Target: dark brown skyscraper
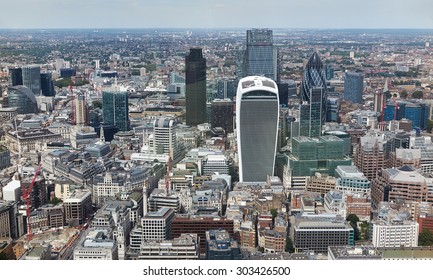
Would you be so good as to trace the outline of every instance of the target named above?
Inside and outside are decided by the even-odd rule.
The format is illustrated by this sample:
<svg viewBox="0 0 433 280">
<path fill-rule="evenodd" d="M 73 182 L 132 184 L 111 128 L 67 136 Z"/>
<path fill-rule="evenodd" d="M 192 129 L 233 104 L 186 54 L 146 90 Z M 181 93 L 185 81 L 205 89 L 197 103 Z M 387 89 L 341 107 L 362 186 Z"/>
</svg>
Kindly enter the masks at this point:
<svg viewBox="0 0 433 280">
<path fill-rule="evenodd" d="M 185 58 L 186 76 L 186 125 L 196 125 L 207 122 L 206 111 L 206 60 L 202 54 L 202 49 L 197 48 L 193 48 Z"/>
</svg>

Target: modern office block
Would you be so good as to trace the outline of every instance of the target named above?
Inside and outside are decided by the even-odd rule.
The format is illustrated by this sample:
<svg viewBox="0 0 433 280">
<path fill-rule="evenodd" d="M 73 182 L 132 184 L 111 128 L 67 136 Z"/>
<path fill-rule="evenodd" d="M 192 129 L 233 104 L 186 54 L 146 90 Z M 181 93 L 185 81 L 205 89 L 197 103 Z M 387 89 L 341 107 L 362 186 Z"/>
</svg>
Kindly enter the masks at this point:
<svg viewBox="0 0 433 280">
<path fill-rule="evenodd" d="M 279 109 L 278 90 L 275 82 L 264 77 L 247 77 L 240 80 L 237 93 L 236 110 L 237 138 L 238 144 L 239 166 L 240 182 L 265 182 L 268 175 L 273 175 L 274 170 L 278 131 Z"/>
<path fill-rule="evenodd" d="M 362 96 L 364 87 L 363 86 L 363 75 L 359 73 L 351 72 L 346 72 L 345 76 L 344 87 L 344 100 L 349 101 L 353 103 L 362 104 L 363 102 Z"/>
<path fill-rule="evenodd" d="M 189 54 L 185 57 L 186 93 L 186 124 L 195 126 L 207 122 L 206 111 L 206 60 L 203 56 L 202 49 L 195 48 L 190 50 Z"/>
<path fill-rule="evenodd" d="M 120 88 L 120 87 L 116 85 L 114 86 L 103 90 L 103 116 L 104 124 L 109 125 L 113 125 L 121 131 L 129 131 L 129 111 L 128 94 L 125 89 Z"/>
<path fill-rule="evenodd" d="M 323 110 L 326 110 L 326 101 L 325 103 L 325 107 L 323 107 L 323 100 L 326 93 L 326 88 L 310 88 L 310 92 L 308 96 L 309 101 L 302 101 L 302 104 L 300 106 L 300 120 L 299 135 L 309 137 L 317 137 L 321 136 L 322 132 L 322 126 L 326 118 L 326 114 L 324 119 L 324 114 Z"/>
<path fill-rule="evenodd" d="M 9 86 L 14 86 L 23 85 L 22 70 L 22 68 L 10 68 L 8 69 L 9 73 L 9 77 L 8 75 L 9 81 Z"/>
<path fill-rule="evenodd" d="M 17 107 L 17 114 L 29 114 L 38 112 L 37 102 L 34 93 L 28 88 L 24 86 L 16 86 L 8 88 L 8 107 Z"/>
<path fill-rule="evenodd" d="M 300 94 L 303 104 L 313 102 L 320 102 L 315 98 L 318 98 L 318 94 L 312 94 L 314 88 L 318 88 L 322 89 L 321 98 L 321 122 L 323 125 L 326 120 L 327 111 L 326 110 L 327 90 L 327 86 L 324 69 L 324 66 L 318 54 L 314 52 L 307 63 L 304 73 L 303 79 L 301 85 Z"/>
<path fill-rule="evenodd" d="M 40 73 L 40 79 L 42 95 L 47 96 L 55 96 L 55 92 L 54 85 L 51 74 L 50 72 Z"/>
<path fill-rule="evenodd" d="M 244 76 L 263 76 L 278 82 L 278 71 L 277 66 L 278 58 L 277 51 L 273 45 L 273 34 L 272 30 L 266 29 L 254 29 L 250 30 L 247 30 L 247 38 L 245 58 L 245 69 Z"/>
<path fill-rule="evenodd" d="M 40 66 L 38 65 L 27 65 L 22 68 L 22 77 L 23 85 L 30 89 L 34 94 L 35 95 L 40 95 L 41 91 L 41 83 L 40 70 Z"/>
<path fill-rule="evenodd" d="M 224 129 L 226 133 L 233 133 L 234 113 L 234 102 L 228 99 L 214 99 L 211 104 L 211 124 L 212 128 L 219 127 Z"/>
</svg>

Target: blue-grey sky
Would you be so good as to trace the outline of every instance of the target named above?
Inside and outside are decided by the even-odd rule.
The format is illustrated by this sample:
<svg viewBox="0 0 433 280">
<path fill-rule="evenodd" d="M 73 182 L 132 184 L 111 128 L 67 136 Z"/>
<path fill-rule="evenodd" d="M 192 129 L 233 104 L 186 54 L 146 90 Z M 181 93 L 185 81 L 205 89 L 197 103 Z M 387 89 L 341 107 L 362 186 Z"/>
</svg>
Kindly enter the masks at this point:
<svg viewBox="0 0 433 280">
<path fill-rule="evenodd" d="M 0 29 L 7 28 L 182 28 L 224 28 L 228 27 L 239 28 L 392 28 L 424 28 L 433 29 L 433 0 L 427 0 L 215 0 L 211 1 L 199 0 L 3 0 L 1 6 Z"/>
</svg>

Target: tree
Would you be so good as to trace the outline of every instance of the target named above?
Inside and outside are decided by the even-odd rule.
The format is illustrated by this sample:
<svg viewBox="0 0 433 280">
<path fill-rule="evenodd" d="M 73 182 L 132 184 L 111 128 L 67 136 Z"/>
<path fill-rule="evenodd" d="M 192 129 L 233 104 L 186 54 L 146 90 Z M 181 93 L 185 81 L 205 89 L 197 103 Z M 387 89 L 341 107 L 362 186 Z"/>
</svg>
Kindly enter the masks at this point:
<svg viewBox="0 0 433 280">
<path fill-rule="evenodd" d="M 54 205 L 56 205 L 61 202 L 62 202 L 62 200 L 56 197 L 53 197 L 53 199 L 51 199 L 50 203 Z"/>
<path fill-rule="evenodd" d="M 431 231 L 426 228 L 425 227 L 419 235 L 418 242 L 418 246 L 432 246 L 433 244 L 433 234 Z"/>
<path fill-rule="evenodd" d="M 103 106 L 101 101 L 97 100 L 96 100 L 92 102 L 92 104 L 94 108 L 98 108 L 102 109 Z"/>
<path fill-rule="evenodd" d="M 389 91 L 388 91 L 384 92 L 384 93 L 387 100 L 391 98 L 392 96 L 391 92 Z"/>
<path fill-rule="evenodd" d="M 293 243 L 290 237 L 288 235 L 286 238 L 285 252 L 292 253 L 294 253 L 295 249 L 294 251 Z"/>
<path fill-rule="evenodd" d="M 355 240 L 359 240 L 359 230 L 357 224 L 359 222 L 359 218 L 354 214 L 349 214 L 346 219 L 347 222 L 348 220 L 350 224 L 354 230 L 354 238 Z"/>
<path fill-rule="evenodd" d="M 277 218 L 278 210 L 274 208 L 270 210 L 270 212 L 272 216 L 272 224 L 274 227 L 275 221 L 276 216 Z"/>
<path fill-rule="evenodd" d="M 408 95 L 408 92 L 405 90 L 404 90 L 400 93 L 400 97 L 404 99 L 406 99 Z"/>
<path fill-rule="evenodd" d="M 423 97 L 423 92 L 418 90 L 418 91 L 413 92 L 412 94 L 412 98 L 417 99 L 422 99 Z"/>
<path fill-rule="evenodd" d="M 360 238 L 365 239 L 365 240 L 369 239 L 369 234 L 370 224 L 368 222 L 364 221 L 363 221 L 360 226 L 361 227 L 360 234 Z"/>
<path fill-rule="evenodd" d="M 353 227 L 357 227 L 357 223 L 359 222 L 359 219 L 356 214 L 349 214 L 346 219 L 346 221 L 349 221 L 352 226 Z"/>
</svg>

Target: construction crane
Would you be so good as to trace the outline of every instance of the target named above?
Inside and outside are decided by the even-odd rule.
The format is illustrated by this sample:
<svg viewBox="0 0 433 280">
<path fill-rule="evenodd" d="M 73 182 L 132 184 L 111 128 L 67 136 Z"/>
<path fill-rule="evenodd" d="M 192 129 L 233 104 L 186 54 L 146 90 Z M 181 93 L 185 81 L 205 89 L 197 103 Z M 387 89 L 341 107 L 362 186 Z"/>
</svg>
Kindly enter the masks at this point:
<svg viewBox="0 0 433 280">
<path fill-rule="evenodd" d="M 33 237 L 31 225 L 30 221 L 31 199 L 31 194 L 32 192 L 33 186 L 40 171 L 42 165 L 42 161 L 38 166 L 36 170 L 35 174 L 28 188 L 26 189 L 25 189 L 23 184 L 21 184 L 21 186 L 23 197 L 26 203 L 27 225 L 28 233 L 27 238 L 28 236 L 28 241 L 31 241 Z"/>
</svg>

